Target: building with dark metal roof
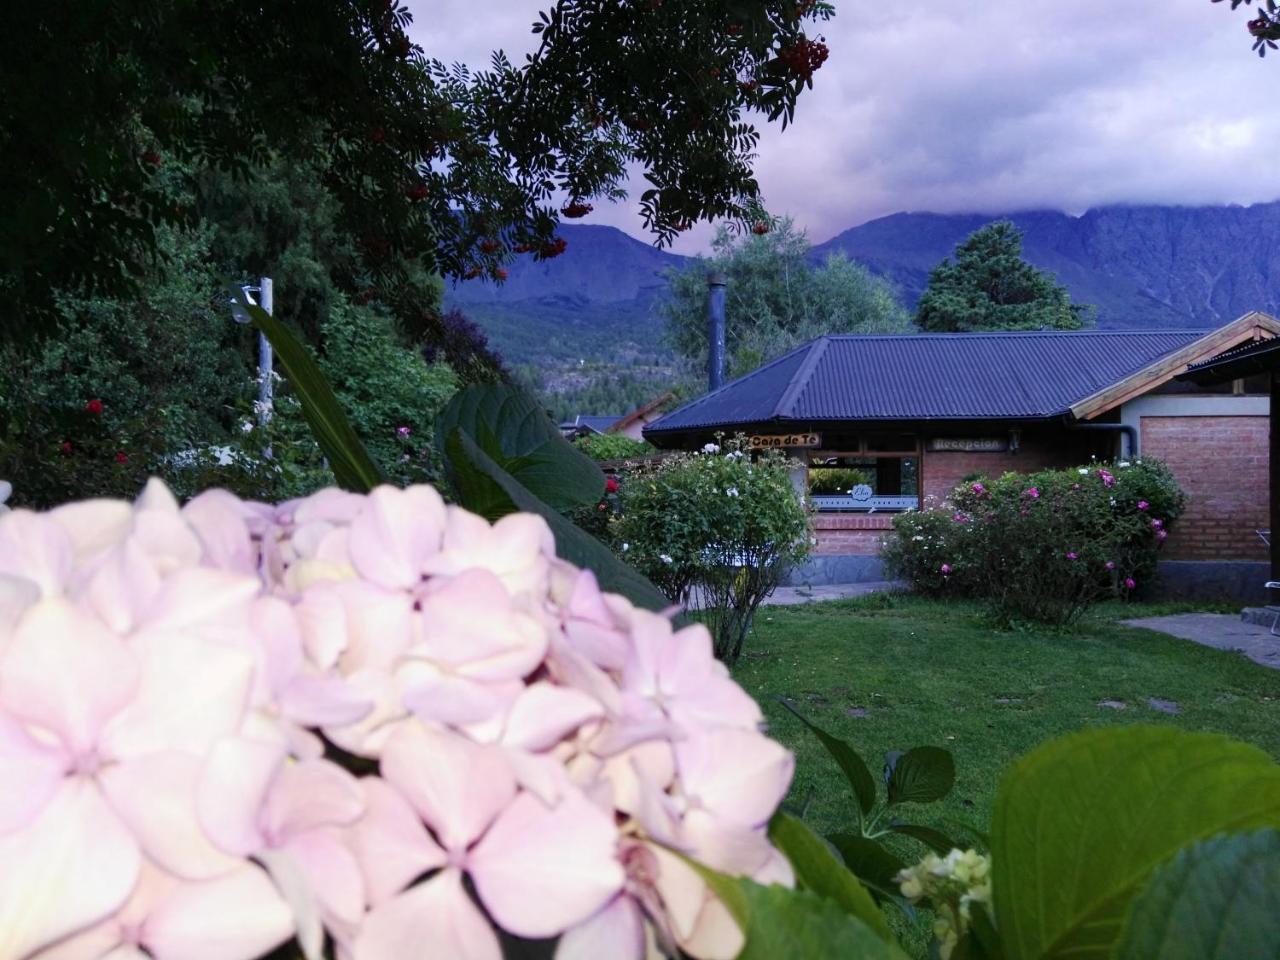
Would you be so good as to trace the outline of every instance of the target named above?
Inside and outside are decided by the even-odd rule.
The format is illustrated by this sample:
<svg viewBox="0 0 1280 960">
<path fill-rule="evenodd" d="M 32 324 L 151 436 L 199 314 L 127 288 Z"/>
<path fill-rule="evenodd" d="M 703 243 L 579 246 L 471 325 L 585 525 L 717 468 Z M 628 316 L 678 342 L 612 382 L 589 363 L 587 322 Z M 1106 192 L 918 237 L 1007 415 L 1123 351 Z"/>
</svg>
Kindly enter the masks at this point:
<svg viewBox="0 0 1280 960">
<path fill-rule="evenodd" d="M 1186 559 L 1252 559 L 1261 545 L 1252 530 L 1266 525 L 1266 499 L 1251 488 L 1265 484 L 1270 387 L 1247 378 L 1205 386 L 1180 377 L 1191 368 L 1245 346 L 1280 336 L 1280 321 L 1254 312 L 1213 331 L 1101 331 L 896 335 L 821 337 L 660 417 L 645 428 L 644 437 L 658 447 L 697 449 L 720 435 L 746 433 L 752 446 L 782 448 L 804 464 L 803 486 L 817 512 L 818 555 L 874 555 L 894 513 L 942 501 L 965 478 L 1151 455 L 1167 460 L 1193 501 L 1168 544 L 1168 555 Z"/>
</svg>

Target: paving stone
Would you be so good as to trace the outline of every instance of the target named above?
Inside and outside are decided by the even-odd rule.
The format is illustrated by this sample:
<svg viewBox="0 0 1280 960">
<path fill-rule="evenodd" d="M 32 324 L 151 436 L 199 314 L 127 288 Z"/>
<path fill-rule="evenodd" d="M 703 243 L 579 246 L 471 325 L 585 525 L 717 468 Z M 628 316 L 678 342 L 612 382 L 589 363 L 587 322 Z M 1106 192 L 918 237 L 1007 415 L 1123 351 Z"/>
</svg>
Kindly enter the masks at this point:
<svg viewBox="0 0 1280 960">
<path fill-rule="evenodd" d="M 864 707 L 852 707 L 846 711 L 848 716 L 858 719 L 863 719 L 869 717 L 869 711 Z"/>
<path fill-rule="evenodd" d="M 1123 701 L 1108 699 L 1098 701 L 1097 706 L 1104 708 L 1116 710 L 1123 710 L 1127 709 L 1127 703 Z"/>
<path fill-rule="evenodd" d="M 1173 701 L 1156 698 L 1148 698 L 1147 705 L 1152 709 L 1166 714 L 1175 715 L 1180 714 L 1180 707 L 1178 703 Z"/>
</svg>

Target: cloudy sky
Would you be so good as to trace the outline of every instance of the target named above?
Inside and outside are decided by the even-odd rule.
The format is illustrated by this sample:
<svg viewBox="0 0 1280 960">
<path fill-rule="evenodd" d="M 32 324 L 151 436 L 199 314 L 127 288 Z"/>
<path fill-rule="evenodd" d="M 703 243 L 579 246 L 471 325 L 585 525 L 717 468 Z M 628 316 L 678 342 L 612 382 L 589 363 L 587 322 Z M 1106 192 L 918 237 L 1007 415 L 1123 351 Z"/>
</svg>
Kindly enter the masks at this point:
<svg viewBox="0 0 1280 960">
<path fill-rule="evenodd" d="M 897 211 L 996 212 L 1048 207 L 1075 213 L 1107 203 L 1248 203 L 1280 199 L 1280 116 L 1271 101 L 1280 77 L 1280 54 L 1261 60 L 1249 50 L 1245 11 L 1203 0 L 1081 0 L 1032 4 L 1022 0 L 958 0 L 929 4 L 890 0 L 834 0 L 838 15 L 822 29 L 832 53 L 800 103 L 794 127 L 765 129 L 757 172 L 771 213 L 790 213 L 816 243 L 865 220 Z M 493 48 L 503 48 L 516 61 L 534 47 L 529 25 L 548 0 L 409 0 L 415 15 L 414 37 L 433 56 L 484 67 Z M 590 222 L 610 223 L 646 240 L 633 206 L 598 204 Z M 678 252 L 694 253 L 705 245 L 711 229 L 702 225 L 679 240 Z"/>
</svg>

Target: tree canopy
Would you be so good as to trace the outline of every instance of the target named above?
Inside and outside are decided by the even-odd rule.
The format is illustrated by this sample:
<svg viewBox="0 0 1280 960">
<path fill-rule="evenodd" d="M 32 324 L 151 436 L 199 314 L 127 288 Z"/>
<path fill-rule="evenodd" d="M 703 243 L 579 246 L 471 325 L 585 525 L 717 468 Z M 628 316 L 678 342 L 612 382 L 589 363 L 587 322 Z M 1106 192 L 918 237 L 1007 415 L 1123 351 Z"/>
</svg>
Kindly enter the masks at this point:
<svg viewBox="0 0 1280 960">
<path fill-rule="evenodd" d="M 956 248 L 954 260 L 946 258 L 930 272 L 929 283 L 919 302 L 915 321 L 924 332 L 962 332 L 1003 330 L 1078 329 L 1092 321 L 1093 307 L 1073 304 L 1067 290 L 1051 275 L 1022 260 L 1022 234 L 1012 222 L 1004 220 L 989 224 L 971 235 Z"/>
<path fill-rule="evenodd" d="M 166 252 L 156 239 L 159 226 L 195 226 L 199 210 L 185 197 L 209 168 L 243 175 L 279 161 L 315 168 L 318 182 L 335 202 L 337 226 L 355 242 L 352 285 L 391 291 L 413 267 L 449 277 L 502 276 L 502 264 L 515 255 L 555 256 L 564 246 L 553 234 L 559 219 L 588 214 L 592 197 L 619 198 L 629 170 L 640 169 L 649 185 L 640 198 L 645 223 L 664 243 L 697 218 L 755 216 L 759 191 L 750 166 L 759 136 L 751 117 L 788 120 L 828 51 L 805 30 L 833 12 L 822 0 L 739 0 L 699 4 L 560 0 L 533 25 L 537 49 L 518 65 L 499 52 L 488 69 L 474 73 L 432 57 L 409 39 L 410 14 L 397 0 L 281 0 L 255 5 L 226 0 L 54 0 L 9 6 L 4 18 L 10 56 L 0 58 L 0 167 L 6 175 L 0 189 L 0 324 L 6 331 L 52 315 L 55 294 L 134 294 L 148 264 Z"/>
<path fill-rule="evenodd" d="M 669 293 L 662 306 L 668 337 L 678 355 L 692 365 L 705 364 L 707 355 L 707 274 L 720 271 L 726 275 L 726 337 L 727 371 L 732 377 L 740 375 L 806 341 L 825 334 L 897 332 L 910 329 L 910 320 L 891 285 L 842 255 L 832 255 L 817 267 L 811 262 L 809 240 L 785 218 L 769 231 L 736 236 L 724 229 L 716 237 L 711 258 L 697 257 L 688 267 L 668 272 Z"/>
</svg>

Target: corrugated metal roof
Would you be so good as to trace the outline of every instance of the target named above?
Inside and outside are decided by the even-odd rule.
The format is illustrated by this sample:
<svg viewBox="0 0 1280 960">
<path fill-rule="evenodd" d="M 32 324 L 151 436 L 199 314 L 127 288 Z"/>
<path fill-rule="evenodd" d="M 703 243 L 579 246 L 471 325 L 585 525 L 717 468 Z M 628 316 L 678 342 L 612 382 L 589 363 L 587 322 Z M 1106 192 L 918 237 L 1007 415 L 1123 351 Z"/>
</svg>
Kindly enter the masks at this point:
<svg viewBox="0 0 1280 960">
<path fill-rule="evenodd" d="M 822 337 L 658 419 L 645 430 L 646 434 L 777 421 L 1040 419 L 1066 414 L 1070 407 L 1205 336 L 1207 331 L 1098 331 L 858 336 L 848 335 Z"/>
<path fill-rule="evenodd" d="M 565 421 L 560 425 L 563 429 L 582 428 L 588 429 L 598 433 L 603 433 L 616 423 L 622 419 L 622 415 L 588 415 L 578 414 L 570 421 Z"/>
</svg>

